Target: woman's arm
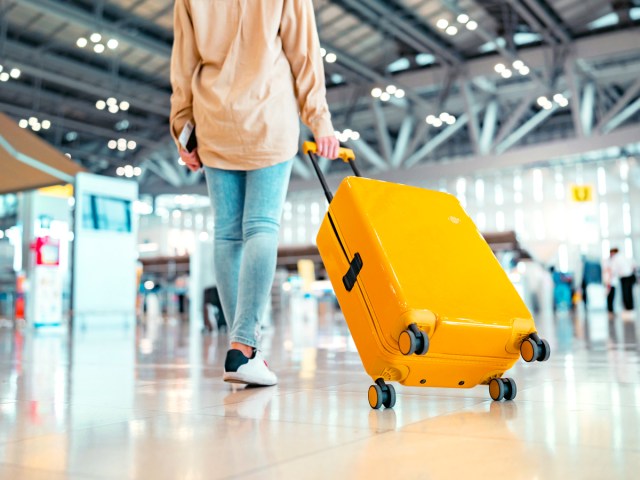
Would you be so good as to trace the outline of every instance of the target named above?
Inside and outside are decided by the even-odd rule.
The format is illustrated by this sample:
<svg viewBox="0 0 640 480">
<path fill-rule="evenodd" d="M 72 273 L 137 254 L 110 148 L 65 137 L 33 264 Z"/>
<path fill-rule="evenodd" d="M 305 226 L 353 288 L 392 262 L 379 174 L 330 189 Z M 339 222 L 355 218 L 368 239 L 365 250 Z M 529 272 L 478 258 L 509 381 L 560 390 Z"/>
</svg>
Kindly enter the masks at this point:
<svg viewBox="0 0 640 480">
<path fill-rule="evenodd" d="M 192 119 L 192 103 L 193 99 L 192 92 L 192 81 L 194 72 L 201 60 L 197 47 L 194 34 L 189 0 L 176 0 L 174 10 L 174 40 L 171 58 L 171 82 L 172 88 L 170 121 L 171 133 L 180 151 L 180 146 L 177 140 L 186 122 Z"/>
<path fill-rule="evenodd" d="M 311 130 L 319 144 L 322 139 L 335 139 L 333 126 L 326 98 L 326 92 L 323 61 L 320 51 L 320 46 L 315 19 L 312 0 L 284 0 L 280 31 L 284 52 L 290 64 L 295 80 L 296 93 L 303 121 Z M 338 143 L 336 139 L 335 144 L 336 155 Z"/>
</svg>

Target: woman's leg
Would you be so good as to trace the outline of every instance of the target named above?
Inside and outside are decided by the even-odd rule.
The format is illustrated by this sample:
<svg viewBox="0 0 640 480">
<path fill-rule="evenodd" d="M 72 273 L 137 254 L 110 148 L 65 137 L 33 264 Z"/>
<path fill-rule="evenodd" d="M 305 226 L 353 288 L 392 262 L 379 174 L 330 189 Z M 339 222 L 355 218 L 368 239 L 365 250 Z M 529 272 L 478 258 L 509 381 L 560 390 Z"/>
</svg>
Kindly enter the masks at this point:
<svg viewBox="0 0 640 480">
<path fill-rule="evenodd" d="M 230 334 L 230 341 L 253 347 L 258 347 L 257 328 L 267 306 L 274 277 L 277 255 L 280 222 L 292 167 L 292 160 L 274 166 L 247 172 L 242 226 L 244 242 L 238 285 L 237 307 L 233 324 Z"/>
<path fill-rule="evenodd" d="M 205 175 L 214 214 L 214 267 L 218 291 L 225 319 L 229 325 L 229 330 L 233 329 L 238 295 L 238 284 L 243 245 L 242 230 L 242 218 L 244 205 L 246 172 L 240 171 L 230 171 L 205 167 Z"/>
</svg>

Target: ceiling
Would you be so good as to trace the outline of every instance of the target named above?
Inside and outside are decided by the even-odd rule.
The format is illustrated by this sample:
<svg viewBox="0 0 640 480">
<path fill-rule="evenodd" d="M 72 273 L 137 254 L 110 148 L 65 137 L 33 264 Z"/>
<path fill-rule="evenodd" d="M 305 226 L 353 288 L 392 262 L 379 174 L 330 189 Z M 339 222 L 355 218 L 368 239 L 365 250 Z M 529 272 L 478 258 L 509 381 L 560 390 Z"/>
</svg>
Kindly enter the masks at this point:
<svg viewBox="0 0 640 480">
<path fill-rule="evenodd" d="M 638 124 L 640 105 L 640 0 L 318 0 L 314 2 L 322 46 L 329 54 L 325 63 L 329 99 L 336 129 L 359 131 L 359 140 L 345 140 L 363 159 L 363 170 L 374 173 L 403 170 L 410 176 L 413 169 L 451 158 L 500 158 L 515 149 L 564 139 L 587 138 L 595 145 L 621 141 L 611 133 Z M 141 190 L 153 193 L 202 189 L 203 178 L 180 167 L 168 129 L 173 0 L 6 0 L 0 3 L 0 81 L 0 110 L 18 121 L 23 120 L 39 126 L 39 134 L 90 171 L 113 176 L 125 164 L 140 167 Z M 386 101 L 371 96 L 374 88 L 385 90 L 390 85 L 402 89 L 406 95 Z M 296 162 L 295 178 L 311 180 L 311 170 L 302 162 Z M 327 173 L 340 172 L 343 166 L 324 161 L 321 166 Z M 117 150 L 117 139 L 126 138 L 127 149 Z M 116 107 L 98 103 L 110 100 Z M 509 73 L 500 73 L 499 62 Z M 539 99 L 546 96 L 548 108 Z M 433 115 L 431 125 L 424 120 Z"/>
</svg>

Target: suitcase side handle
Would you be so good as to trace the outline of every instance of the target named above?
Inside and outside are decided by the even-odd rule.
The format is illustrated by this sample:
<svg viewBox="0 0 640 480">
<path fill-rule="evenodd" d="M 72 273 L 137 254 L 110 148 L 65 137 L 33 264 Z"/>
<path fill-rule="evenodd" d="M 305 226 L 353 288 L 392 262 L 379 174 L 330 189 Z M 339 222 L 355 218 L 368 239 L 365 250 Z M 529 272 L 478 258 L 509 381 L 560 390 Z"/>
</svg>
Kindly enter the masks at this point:
<svg viewBox="0 0 640 480">
<path fill-rule="evenodd" d="M 308 155 L 310 159 L 324 191 L 329 204 L 333 199 L 333 195 L 326 181 L 326 179 L 319 166 L 316 158 L 317 152 L 317 146 L 315 142 L 303 142 L 303 152 Z M 355 176 L 362 177 L 355 163 L 355 154 L 352 149 L 343 148 L 339 148 L 339 156 L 344 162 L 348 163 L 353 171 Z"/>
</svg>

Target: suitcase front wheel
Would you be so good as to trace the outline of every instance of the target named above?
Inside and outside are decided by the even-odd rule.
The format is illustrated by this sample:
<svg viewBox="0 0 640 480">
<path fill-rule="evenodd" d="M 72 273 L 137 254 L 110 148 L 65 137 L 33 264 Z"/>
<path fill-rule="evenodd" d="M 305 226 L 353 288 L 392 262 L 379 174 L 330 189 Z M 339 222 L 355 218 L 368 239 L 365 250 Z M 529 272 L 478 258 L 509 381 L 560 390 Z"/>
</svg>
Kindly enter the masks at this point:
<svg viewBox="0 0 640 480">
<path fill-rule="evenodd" d="M 378 409 L 383 405 L 387 408 L 394 408 L 396 401 L 396 393 L 393 385 L 386 384 L 383 379 L 378 379 L 375 384 L 370 386 L 368 392 L 368 398 L 371 408 Z"/>
<path fill-rule="evenodd" d="M 398 339 L 399 351 L 406 356 L 414 354 L 423 355 L 427 353 L 429 348 L 429 339 L 426 333 L 418 329 L 417 324 L 411 324 L 408 329 L 401 332 Z"/>
<path fill-rule="evenodd" d="M 495 401 L 501 401 L 502 399 L 509 400 L 513 400 L 516 396 L 517 392 L 517 388 L 516 384 L 514 380 L 510 378 L 495 378 L 490 381 L 489 386 L 489 390 L 491 398 Z"/>
</svg>

